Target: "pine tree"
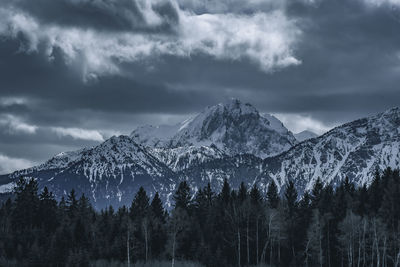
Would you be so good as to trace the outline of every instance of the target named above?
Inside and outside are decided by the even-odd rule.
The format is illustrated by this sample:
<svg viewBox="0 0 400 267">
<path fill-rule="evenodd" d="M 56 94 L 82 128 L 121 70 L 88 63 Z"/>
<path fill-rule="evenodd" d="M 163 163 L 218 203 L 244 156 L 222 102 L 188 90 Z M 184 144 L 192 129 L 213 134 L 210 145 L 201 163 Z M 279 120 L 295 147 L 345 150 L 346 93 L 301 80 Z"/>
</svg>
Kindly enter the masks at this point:
<svg viewBox="0 0 400 267">
<path fill-rule="evenodd" d="M 374 215 L 377 215 L 379 211 L 381 204 L 383 195 L 382 192 L 384 189 L 382 185 L 381 184 L 381 178 L 378 170 L 376 170 L 375 173 L 374 178 L 370 186 L 369 191 L 369 199 L 368 204 L 369 202 L 369 207 Z"/>
<path fill-rule="evenodd" d="M 43 191 L 42 192 L 39 197 L 40 200 L 39 205 L 39 215 L 41 219 L 41 225 L 47 232 L 51 232 L 55 231 L 58 225 L 58 209 L 57 202 L 52 192 L 49 192 L 47 187 L 44 187 Z"/>
<path fill-rule="evenodd" d="M 357 204 L 356 211 L 358 215 L 363 216 L 367 213 L 368 206 L 368 190 L 366 185 L 364 184 L 363 186 L 359 188 L 357 195 Z"/>
<path fill-rule="evenodd" d="M 13 211 L 13 225 L 14 229 L 18 229 L 23 230 L 27 228 L 31 228 L 39 225 L 38 218 L 39 199 L 38 194 L 38 184 L 36 180 L 32 178 L 28 181 L 24 178 L 21 177 L 17 182 L 15 190 L 16 197 L 15 202 L 15 207 Z"/>
<path fill-rule="evenodd" d="M 293 263 L 296 257 L 296 246 L 297 248 L 296 239 L 296 229 L 298 221 L 297 214 L 297 209 L 298 205 L 297 200 L 298 195 L 293 181 L 289 180 L 286 190 L 284 194 L 286 206 L 285 204 L 285 212 L 286 216 L 285 221 L 286 231 L 288 238 L 288 243 L 289 247 L 288 248 L 290 252 L 288 259 L 287 257 L 288 262 Z"/>
<path fill-rule="evenodd" d="M 76 194 L 74 189 L 72 189 L 69 194 L 68 194 L 66 203 L 67 207 L 67 212 L 70 219 L 73 220 L 78 216 L 78 202 L 76 198 Z"/>
<path fill-rule="evenodd" d="M 151 203 L 151 209 L 154 217 L 157 218 L 160 222 L 165 223 L 165 213 L 162 202 L 159 196 L 158 192 L 156 192 Z"/>
<path fill-rule="evenodd" d="M 231 189 L 229 184 L 226 178 L 225 177 L 222 189 L 220 193 L 220 197 L 223 203 L 226 205 L 230 202 L 231 198 Z"/>
<path fill-rule="evenodd" d="M 159 258 L 162 253 L 164 252 L 166 244 L 167 238 L 166 228 L 165 223 L 166 225 L 166 219 L 165 212 L 163 208 L 161 198 L 160 200 L 158 192 L 156 192 L 155 196 L 154 196 L 150 206 L 151 206 L 151 211 L 152 215 L 150 225 L 151 223 L 151 249 L 150 247 L 152 257 Z"/>
<path fill-rule="evenodd" d="M 323 185 L 321 181 L 320 177 L 318 177 L 313 187 L 311 194 L 311 199 L 312 207 L 315 208 L 319 206 L 321 198 L 322 198 Z"/>
<path fill-rule="evenodd" d="M 215 196 L 215 193 L 212 191 L 210 183 L 208 183 L 206 187 L 203 190 L 205 197 L 207 201 L 209 207 L 211 206 Z"/>
<path fill-rule="evenodd" d="M 250 198 L 253 205 L 260 205 L 262 201 L 262 197 L 260 192 L 256 184 L 254 184 L 250 192 Z"/>
<path fill-rule="evenodd" d="M 149 197 L 148 197 L 146 192 L 143 187 L 140 187 L 133 200 L 131 206 L 130 211 L 130 215 L 133 220 L 143 218 L 147 215 L 149 207 Z"/>
<path fill-rule="evenodd" d="M 277 187 L 274 181 L 272 180 L 268 186 L 267 193 L 267 198 L 268 204 L 270 208 L 275 209 L 278 207 L 279 201 L 279 197 Z"/>
<path fill-rule="evenodd" d="M 173 197 L 173 199 L 175 203 L 175 209 L 179 209 L 177 208 L 187 211 L 188 213 L 191 207 L 191 199 L 190 188 L 185 180 L 179 184 L 178 188 Z"/>
<path fill-rule="evenodd" d="M 241 182 L 240 186 L 239 187 L 238 194 L 238 198 L 241 203 L 243 203 L 247 198 L 247 188 L 245 184 L 243 183 L 245 182 Z"/>
<path fill-rule="evenodd" d="M 293 216 L 296 210 L 297 206 L 297 199 L 298 195 L 293 181 L 291 180 L 290 179 L 286 188 L 285 194 L 285 198 L 287 205 L 288 210 L 288 214 L 289 216 Z"/>
<path fill-rule="evenodd" d="M 147 261 L 148 257 L 150 233 L 150 217 L 151 217 L 149 213 L 150 209 L 149 202 L 149 198 L 146 192 L 143 187 L 140 187 L 133 200 L 130 211 L 130 216 L 132 220 L 133 224 L 133 241 L 134 245 L 133 256 L 135 259 L 139 259 Z"/>
</svg>

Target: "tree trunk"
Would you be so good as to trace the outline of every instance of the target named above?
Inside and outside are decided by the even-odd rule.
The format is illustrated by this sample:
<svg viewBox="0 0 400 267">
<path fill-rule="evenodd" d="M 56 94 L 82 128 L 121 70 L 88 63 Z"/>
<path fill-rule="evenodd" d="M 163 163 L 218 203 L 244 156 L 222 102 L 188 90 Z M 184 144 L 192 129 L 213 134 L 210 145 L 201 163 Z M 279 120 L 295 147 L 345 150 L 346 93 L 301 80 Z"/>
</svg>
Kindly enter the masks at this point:
<svg viewBox="0 0 400 267">
<path fill-rule="evenodd" d="M 328 267 L 332 266 L 331 265 L 330 252 L 330 221 L 328 217 L 328 227 L 327 240 L 328 246 L 327 250 L 328 258 Z"/>
<path fill-rule="evenodd" d="M 308 238 L 306 245 L 305 252 L 305 257 L 306 255 L 305 260 L 306 267 L 308 267 L 308 259 L 309 255 L 308 251 L 309 249 L 310 239 Z"/>
<path fill-rule="evenodd" d="M 281 250 L 281 246 L 280 243 L 281 239 L 280 230 L 280 225 L 278 228 L 278 263 L 280 266 L 281 260 L 281 252 L 280 254 Z"/>
<path fill-rule="evenodd" d="M 358 254 L 357 267 L 360 267 L 361 259 L 361 251 L 362 243 L 361 236 L 359 233 L 358 238 Z"/>
<path fill-rule="evenodd" d="M 144 234 L 145 238 L 145 261 L 147 264 L 148 258 L 148 227 L 146 222 L 144 222 L 144 232 L 145 236 Z"/>
<path fill-rule="evenodd" d="M 172 261 L 171 266 L 174 267 L 175 261 L 175 250 L 176 236 L 176 232 L 174 232 L 173 237 L 172 252 Z"/>
<path fill-rule="evenodd" d="M 249 248 L 249 216 L 247 216 L 246 234 L 247 235 L 246 239 L 247 253 L 247 264 L 250 265 L 250 261 Z"/>
<path fill-rule="evenodd" d="M 127 263 L 128 267 L 130 267 L 130 250 L 129 246 L 130 240 L 129 225 L 127 229 Z"/>
<path fill-rule="evenodd" d="M 366 224 L 367 222 L 365 218 L 364 217 L 363 233 L 363 266 L 365 266 L 366 262 L 366 237 L 365 239 L 366 231 Z"/>
<path fill-rule="evenodd" d="M 258 266 L 259 260 L 259 246 L 258 242 L 259 244 L 258 227 L 258 216 L 256 219 L 256 263 Z"/>
<path fill-rule="evenodd" d="M 239 227 L 237 231 L 238 245 L 238 266 L 240 267 L 241 265 L 241 255 L 240 255 L 241 253 L 240 248 L 241 244 L 240 239 L 240 230 Z"/>
<path fill-rule="evenodd" d="M 323 267 L 323 258 L 322 243 L 322 228 L 323 227 L 319 226 L 319 258 L 320 266 Z"/>
<path fill-rule="evenodd" d="M 376 266 L 378 267 L 380 266 L 380 262 L 379 247 L 379 241 L 377 236 L 376 221 L 375 219 L 374 221 L 374 235 L 376 248 L 377 258 L 377 262 Z"/>
</svg>

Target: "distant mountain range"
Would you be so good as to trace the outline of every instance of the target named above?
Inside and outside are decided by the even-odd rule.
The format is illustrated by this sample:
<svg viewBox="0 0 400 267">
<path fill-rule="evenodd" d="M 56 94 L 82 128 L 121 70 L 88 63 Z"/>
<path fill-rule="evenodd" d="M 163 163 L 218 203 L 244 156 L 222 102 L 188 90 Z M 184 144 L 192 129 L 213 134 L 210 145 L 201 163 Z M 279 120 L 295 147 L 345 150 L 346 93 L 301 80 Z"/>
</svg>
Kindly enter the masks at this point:
<svg viewBox="0 0 400 267">
<path fill-rule="evenodd" d="M 307 130 L 301 132 L 293 135 L 295 136 L 295 137 L 297 141 L 301 142 L 303 141 L 317 137 L 319 136 L 315 133 L 311 131 Z"/>
<path fill-rule="evenodd" d="M 369 184 L 376 169 L 381 170 L 387 167 L 398 168 L 400 164 L 400 110 L 395 108 L 368 118 L 357 120 L 335 128 L 319 137 L 308 131 L 293 135 L 276 117 L 269 115 L 261 115 L 252 105 L 242 103 L 236 99 L 206 108 L 199 114 L 181 123 L 171 126 L 143 126 L 136 129 L 128 136 L 113 137 L 97 146 L 57 155 L 45 163 L 35 167 L 0 176 L 0 194 L 9 192 L 19 177 L 32 177 L 38 179 L 40 187 L 48 186 L 59 198 L 73 189 L 90 197 L 95 207 L 102 208 L 108 205 L 120 206 L 129 204 L 139 187 L 143 186 L 151 196 L 158 191 L 168 207 L 171 203 L 172 195 L 180 181 L 187 180 L 195 191 L 210 182 L 214 190 L 220 190 L 224 178 L 228 179 L 233 186 L 237 186 L 243 181 L 250 186 L 256 183 L 264 192 L 271 181 L 275 181 L 279 189 L 283 188 L 289 179 L 294 179 L 299 194 L 311 188 L 319 176 L 325 184 L 335 185 L 347 176 L 357 185 Z"/>
</svg>

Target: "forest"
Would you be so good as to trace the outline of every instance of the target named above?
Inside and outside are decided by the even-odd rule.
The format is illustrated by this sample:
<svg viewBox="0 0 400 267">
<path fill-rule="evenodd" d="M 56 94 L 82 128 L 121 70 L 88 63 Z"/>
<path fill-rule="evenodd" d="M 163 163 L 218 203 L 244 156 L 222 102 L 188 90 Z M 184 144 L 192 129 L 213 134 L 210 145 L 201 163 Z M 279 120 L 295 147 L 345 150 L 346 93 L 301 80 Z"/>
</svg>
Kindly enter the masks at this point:
<svg viewBox="0 0 400 267">
<path fill-rule="evenodd" d="M 346 178 L 341 184 L 324 186 L 321 179 L 317 180 L 313 188 L 300 197 L 291 179 L 280 192 L 274 182 L 270 182 L 266 196 L 255 185 L 248 189 L 243 182 L 238 189 L 232 189 L 226 179 L 220 192 L 213 192 L 209 184 L 195 194 L 184 180 L 173 194 L 174 206 L 166 210 L 158 194 L 150 198 L 142 187 L 133 197 L 131 207 L 111 208 L 99 211 L 93 209 L 87 196 L 77 196 L 74 190 L 58 202 L 47 188 L 39 191 L 37 181 L 20 178 L 14 192 L 15 197 L 4 202 L 0 210 L 0 266 L 238 266 L 400 266 L 400 180 L 399 171 L 388 168 L 381 173 L 377 171 L 371 185 L 357 188 Z"/>
</svg>

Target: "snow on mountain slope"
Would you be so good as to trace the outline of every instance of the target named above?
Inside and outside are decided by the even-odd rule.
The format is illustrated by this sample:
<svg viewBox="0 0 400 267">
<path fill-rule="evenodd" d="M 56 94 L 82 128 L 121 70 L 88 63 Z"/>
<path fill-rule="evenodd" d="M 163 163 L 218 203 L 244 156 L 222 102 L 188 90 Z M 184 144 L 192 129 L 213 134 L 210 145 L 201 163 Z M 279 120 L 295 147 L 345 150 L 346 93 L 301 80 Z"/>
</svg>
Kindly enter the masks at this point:
<svg viewBox="0 0 400 267">
<path fill-rule="evenodd" d="M 175 135 L 182 125 L 184 123 L 180 123 L 175 125 L 163 125 L 157 126 L 147 125 L 141 126 L 137 128 L 131 133 L 130 137 L 134 139 L 137 142 L 145 146 L 154 148 L 159 147 L 164 147 L 169 140 Z"/>
<path fill-rule="evenodd" d="M 227 156 L 224 152 L 219 149 L 214 145 L 209 146 L 202 146 L 198 147 L 194 146 L 190 146 L 173 148 L 155 148 L 150 150 L 160 161 L 165 163 L 168 166 L 174 171 L 180 171 L 189 167 L 193 165 L 198 165 L 205 162 L 226 157 Z"/>
<path fill-rule="evenodd" d="M 41 187 L 47 186 L 59 197 L 68 193 L 71 189 L 75 189 L 79 193 L 83 193 L 91 198 L 96 207 L 104 207 L 110 204 L 118 206 L 129 204 L 137 190 L 142 186 L 152 195 L 157 191 L 161 194 L 165 201 L 169 201 L 167 194 L 176 187 L 175 175 L 165 164 L 161 162 L 143 147 L 135 142 L 128 136 L 114 136 L 99 145 L 89 149 L 85 149 L 74 152 L 63 153 L 58 155 L 41 165 L 28 169 L 15 172 L 7 176 L 9 183 L 21 176 L 37 178 Z M 8 181 L 4 177 L 0 180 Z"/>
<path fill-rule="evenodd" d="M 231 99 L 230 101 L 206 108 L 200 114 L 166 130 L 162 127 L 155 127 L 139 128 L 132 132 L 131 137 L 147 146 L 154 148 L 174 149 L 179 148 L 186 147 L 190 150 L 193 147 L 210 147 L 214 145 L 221 151 L 226 154 L 230 155 L 250 153 L 263 158 L 268 156 L 275 155 L 287 150 L 297 142 L 292 133 L 286 129 L 280 121 L 271 115 L 261 116 L 257 110 L 251 105 L 242 103 L 236 99 Z M 171 135 L 173 129 L 177 129 L 175 134 Z M 169 166 L 173 166 L 176 162 L 170 162 Z M 160 132 L 166 132 L 163 136 Z M 186 153 L 184 149 L 179 150 Z"/>
<path fill-rule="evenodd" d="M 95 207 L 103 208 L 109 205 L 129 205 L 141 185 L 152 196 L 157 190 L 168 207 L 171 205 L 171 197 L 181 180 L 187 180 L 195 191 L 210 182 L 215 191 L 220 190 L 224 178 L 228 179 L 235 189 L 243 180 L 249 187 L 256 183 L 264 193 L 269 183 L 274 180 L 280 189 L 284 187 L 289 179 L 293 179 L 300 195 L 306 190 L 310 190 L 319 176 L 325 184 L 335 185 L 347 176 L 357 185 L 369 184 L 376 169 L 382 170 L 387 167 L 400 168 L 400 108 L 394 108 L 371 117 L 354 121 L 335 128 L 321 136 L 298 143 L 290 132 L 274 117 L 263 117 L 250 105 L 233 100 L 227 103 L 206 108 L 202 113 L 180 124 L 165 128 L 143 127 L 135 130 L 131 137 L 125 136 L 113 137 L 97 146 L 72 152 L 60 153 L 45 163 L 35 167 L 0 176 L 0 193 L 9 193 L 18 177 L 32 177 L 37 179 L 41 188 L 47 186 L 59 198 L 73 189 L 90 197 Z"/>
<path fill-rule="evenodd" d="M 232 188 L 238 188 L 241 182 L 244 182 L 249 188 L 256 183 L 262 192 L 266 192 L 268 182 L 263 177 L 263 161 L 262 159 L 250 154 L 239 154 L 231 157 L 230 156 L 222 158 L 204 162 L 198 165 L 192 165 L 188 168 L 178 172 L 179 178 L 188 182 L 195 191 L 206 186 L 209 182 L 212 188 L 215 192 L 219 192 L 222 187 L 224 179 L 228 180 Z"/>
<path fill-rule="evenodd" d="M 249 104 L 242 104 L 238 99 L 233 99 L 226 103 L 206 108 L 205 110 L 186 124 L 174 137 L 170 143 L 170 147 L 191 146 L 209 146 L 212 144 L 216 145 L 219 149 L 230 155 L 250 153 L 260 157 L 266 157 L 280 153 L 288 149 L 297 142 L 294 137 L 287 129 L 283 129 L 282 125 L 277 124 L 275 119 L 272 124 L 267 118 L 262 117 L 256 109 Z"/>
<path fill-rule="evenodd" d="M 348 176 L 352 182 L 358 185 L 370 184 L 376 169 L 382 170 L 387 167 L 396 168 L 400 167 L 400 108 L 393 108 L 383 113 L 367 118 L 360 119 L 335 128 L 320 137 L 307 140 L 293 147 L 292 149 L 277 156 L 265 159 L 264 172 L 263 176 L 273 179 L 279 187 L 284 186 L 289 179 L 294 179 L 297 188 L 301 193 L 305 190 L 310 190 L 319 176 L 325 184 L 331 184 L 334 186 Z"/>
<path fill-rule="evenodd" d="M 220 189 L 224 178 L 228 179 L 236 187 L 242 181 L 251 187 L 255 182 L 265 194 L 268 184 L 273 180 L 277 185 L 279 190 L 284 189 L 289 179 L 293 179 L 300 196 L 306 190 L 310 190 L 319 176 L 325 184 L 332 184 L 334 187 L 347 176 L 354 183 L 359 186 L 366 184 L 370 185 L 376 169 L 382 171 L 387 167 L 400 168 L 400 109 L 396 108 L 375 116 L 354 121 L 338 127 L 319 137 L 307 140 L 296 145 L 289 150 L 280 154 L 263 160 L 252 155 L 238 155 L 209 161 L 197 166 L 191 166 L 178 173 L 181 179 L 188 180 L 191 185 L 198 187 L 210 182 L 216 191 Z"/>
<path fill-rule="evenodd" d="M 294 133 L 295 138 L 300 142 L 317 137 L 319 136 L 315 133 L 308 130 L 306 130 L 299 133 L 295 134 Z"/>
</svg>

